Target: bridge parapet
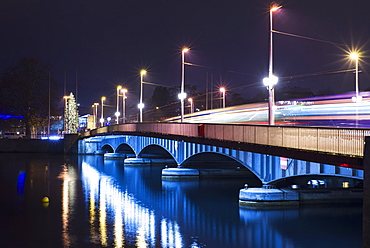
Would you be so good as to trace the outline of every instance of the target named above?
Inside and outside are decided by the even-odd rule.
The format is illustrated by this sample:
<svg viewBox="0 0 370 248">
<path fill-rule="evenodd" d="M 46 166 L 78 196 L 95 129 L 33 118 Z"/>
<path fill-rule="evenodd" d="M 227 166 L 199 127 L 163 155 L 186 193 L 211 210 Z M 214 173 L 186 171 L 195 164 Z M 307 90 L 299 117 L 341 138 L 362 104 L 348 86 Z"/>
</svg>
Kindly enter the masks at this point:
<svg viewBox="0 0 370 248">
<path fill-rule="evenodd" d="M 209 138 L 225 140 L 231 140 L 241 142 L 298 149 L 303 150 L 309 150 L 319 152 L 332 153 L 345 155 L 362 157 L 364 149 L 364 140 L 365 136 L 370 135 L 370 129 L 348 129 L 338 128 L 316 127 L 277 126 L 240 125 L 227 125 L 207 124 L 205 127 L 205 137 Z"/>
</svg>

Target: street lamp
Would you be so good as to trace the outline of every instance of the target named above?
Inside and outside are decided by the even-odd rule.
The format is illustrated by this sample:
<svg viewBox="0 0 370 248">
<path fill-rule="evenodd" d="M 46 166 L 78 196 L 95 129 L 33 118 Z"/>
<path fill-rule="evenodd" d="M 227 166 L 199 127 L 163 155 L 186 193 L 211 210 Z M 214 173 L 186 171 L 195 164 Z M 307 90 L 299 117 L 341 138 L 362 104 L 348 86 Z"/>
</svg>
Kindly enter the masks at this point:
<svg viewBox="0 0 370 248">
<path fill-rule="evenodd" d="M 359 58 L 359 54 L 355 52 L 354 52 L 350 54 L 350 58 L 355 60 L 356 65 L 355 66 L 355 74 L 356 72 L 355 81 L 356 93 L 356 97 L 354 98 L 353 96 L 352 100 L 355 102 L 360 102 L 362 97 L 360 96 L 359 95 L 358 75 L 358 66 Z"/>
<path fill-rule="evenodd" d="M 123 99 L 122 100 L 122 108 L 123 116 L 122 114 L 123 122 L 124 123 L 126 123 L 126 109 L 125 104 L 126 106 L 125 102 L 127 97 L 126 98 L 127 89 L 124 88 L 121 90 Z"/>
<path fill-rule="evenodd" d="M 190 103 L 190 112 L 191 114 L 194 113 L 194 108 L 193 99 L 192 98 L 188 98 L 188 102 Z"/>
<path fill-rule="evenodd" d="M 95 106 L 95 110 L 94 123 L 95 128 L 97 128 L 97 122 L 98 108 L 99 103 L 94 103 L 93 107 L 94 106 Z"/>
<path fill-rule="evenodd" d="M 273 75 L 273 12 L 274 12 L 281 8 L 281 6 L 277 5 L 274 1 L 270 6 L 270 37 L 269 58 L 269 74 L 268 78 L 264 78 L 263 81 L 264 85 L 268 87 L 269 93 L 269 102 L 268 106 L 269 116 L 268 114 L 269 125 L 273 125 L 275 124 L 274 117 L 274 85 L 277 83 L 278 79 L 277 77 Z"/>
<path fill-rule="evenodd" d="M 104 102 L 106 99 L 106 97 L 104 96 L 102 97 L 101 98 L 101 118 L 100 120 L 101 126 L 104 126 L 104 117 L 103 110 Z"/>
<path fill-rule="evenodd" d="M 226 107 L 225 100 L 225 94 L 226 90 L 223 86 L 222 88 L 221 86 L 220 91 L 222 95 L 222 99 L 223 107 L 224 109 Z"/>
<path fill-rule="evenodd" d="M 263 79 L 263 82 L 264 84 L 267 88 L 269 92 L 269 99 L 268 103 L 269 103 L 268 107 L 269 113 L 269 125 L 273 125 L 275 124 L 274 119 L 274 87 L 277 83 L 278 81 L 278 77 L 271 75 L 271 77 L 267 77 Z"/>
<path fill-rule="evenodd" d="M 122 86 L 120 85 L 118 85 L 117 88 L 117 92 L 116 96 L 117 94 L 116 105 L 116 114 L 115 112 L 116 120 L 117 124 L 119 124 L 119 118 L 120 114 L 119 109 L 119 99 L 120 93 L 119 95 L 121 88 L 122 90 Z"/>
<path fill-rule="evenodd" d="M 190 49 L 186 47 L 185 46 L 182 50 L 182 72 L 181 87 L 181 91 L 178 95 L 179 100 L 180 98 L 181 104 L 181 122 L 185 121 L 184 120 L 184 100 L 186 97 L 186 93 L 184 91 L 184 65 L 185 65 L 184 61 L 185 53 L 189 51 Z"/>
<path fill-rule="evenodd" d="M 143 77 L 146 73 L 146 70 L 141 70 L 140 73 L 140 104 L 139 102 L 138 107 L 140 110 L 140 124 L 142 121 L 142 110 L 144 107 L 143 100 L 142 102 L 143 90 Z"/>
</svg>

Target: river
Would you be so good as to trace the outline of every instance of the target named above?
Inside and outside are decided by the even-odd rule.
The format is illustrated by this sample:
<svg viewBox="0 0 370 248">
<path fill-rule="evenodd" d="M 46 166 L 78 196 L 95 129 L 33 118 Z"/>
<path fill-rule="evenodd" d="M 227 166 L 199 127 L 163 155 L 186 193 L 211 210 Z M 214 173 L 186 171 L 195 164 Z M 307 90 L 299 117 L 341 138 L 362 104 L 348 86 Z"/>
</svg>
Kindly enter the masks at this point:
<svg viewBox="0 0 370 248">
<path fill-rule="evenodd" d="M 135 167 L 124 166 L 123 161 L 113 160 L 104 160 L 102 156 L 73 156 L 38 154 L 0 154 L 0 208 L 1 214 L 0 229 L 1 247 L 157 247 L 262 248 L 277 248 L 362 247 L 362 205 L 306 206 L 292 209 L 268 210 L 241 209 L 238 204 L 239 191 L 247 181 L 243 179 L 203 179 L 192 181 L 165 181 L 161 179 L 161 171 L 164 165 Z"/>
</svg>

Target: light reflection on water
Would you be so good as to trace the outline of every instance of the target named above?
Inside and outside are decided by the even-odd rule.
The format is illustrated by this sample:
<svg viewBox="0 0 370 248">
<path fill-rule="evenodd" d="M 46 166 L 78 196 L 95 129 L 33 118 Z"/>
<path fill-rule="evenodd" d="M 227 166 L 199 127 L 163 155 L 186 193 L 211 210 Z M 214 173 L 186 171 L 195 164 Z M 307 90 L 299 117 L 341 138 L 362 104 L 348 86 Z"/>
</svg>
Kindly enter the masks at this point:
<svg viewBox="0 0 370 248">
<path fill-rule="evenodd" d="M 125 240 L 135 240 L 136 247 L 156 247 L 156 225 L 154 211 L 149 209 L 138 202 L 131 193 L 130 195 L 127 190 L 122 190 L 112 176 L 107 175 L 99 171 L 89 164 L 83 161 L 81 165 L 81 178 L 83 182 L 84 191 L 86 202 L 90 202 L 89 206 L 90 210 L 90 223 L 94 226 L 94 220 L 99 219 L 99 233 L 101 245 L 104 246 L 111 245 L 108 240 L 110 224 L 113 226 L 113 239 L 112 244 L 116 247 L 123 247 Z M 183 247 L 181 234 L 179 232 L 178 224 L 163 217 L 160 222 L 161 228 L 161 235 L 160 240 L 162 247 Z M 99 202 L 97 210 L 92 202 Z M 97 236 L 94 230 L 92 237 Z M 97 241 L 91 238 L 92 242 Z"/>
<path fill-rule="evenodd" d="M 90 157 L 85 159 L 82 163 L 82 168 L 81 172 L 85 187 L 85 196 L 90 195 L 89 188 L 100 194 L 93 194 L 97 202 L 100 196 L 100 204 L 105 204 L 100 206 L 100 211 L 104 210 L 112 212 L 109 216 L 113 221 L 101 220 L 105 225 L 109 226 L 111 222 L 125 224 L 120 228 L 115 227 L 113 244 L 129 244 L 130 240 L 136 240 L 135 247 L 199 247 L 203 246 L 214 247 L 305 247 L 305 243 L 301 243 L 294 237 L 290 237 L 290 233 L 294 233 L 301 214 L 308 211 L 304 209 L 266 210 L 262 211 L 242 209 L 237 206 L 237 198 L 235 203 L 223 202 L 226 192 L 222 192 L 202 181 L 160 181 L 161 188 L 152 187 L 150 177 L 159 177 L 160 173 L 153 175 L 155 169 L 139 167 L 124 167 L 116 161 L 104 161 L 104 168 L 97 169 L 89 163 L 90 159 L 95 159 Z M 209 186 L 210 193 L 215 195 L 203 201 L 193 194 L 199 190 L 206 191 Z M 305 240 L 305 232 L 311 231 L 301 227 L 301 233 L 295 233 L 300 239 Z M 340 210 L 338 216 L 334 214 L 334 219 L 341 215 L 343 211 L 350 215 L 352 210 Z M 121 173 L 119 182 L 124 182 L 124 186 L 117 182 L 116 173 Z M 109 234 L 101 234 L 102 239 Z M 201 197 L 208 194 L 203 192 Z M 117 236 L 118 230 L 122 232 Z M 107 216 L 104 212 L 101 216 Z M 160 232 L 156 231 L 160 226 Z M 357 214 L 362 210 L 358 209 Z"/>
<path fill-rule="evenodd" d="M 246 182 L 242 180 L 220 180 L 202 179 L 198 181 L 161 181 L 161 167 L 133 167 L 123 166 L 123 161 L 105 160 L 100 156 L 78 156 L 78 162 L 65 157 L 57 158 L 24 158 L 20 156 L 0 155 L 0 186 L 3 190 L 1 199 L 9 199 L 0 204 L 1 212 L 11 212 L 0 221 L 0 237 L 5 247 L 167 247 L 193 248 L 200 247 L 222 248 L 227 247 L 287 248 L 326 247 L 361 247 L 361 207 L 303 207 L 296 209 L 274 210 L 251 210 L 238 208 L 238 192 Z M 19 171 L 26 171 L 23 193 L 19 193 Z M 50 198 L 50 205 L 43 207 L 40 200 L 45 193 L 46 188 Z M 10 229 L 10 223 L 15 227 Z"/>
</svg>

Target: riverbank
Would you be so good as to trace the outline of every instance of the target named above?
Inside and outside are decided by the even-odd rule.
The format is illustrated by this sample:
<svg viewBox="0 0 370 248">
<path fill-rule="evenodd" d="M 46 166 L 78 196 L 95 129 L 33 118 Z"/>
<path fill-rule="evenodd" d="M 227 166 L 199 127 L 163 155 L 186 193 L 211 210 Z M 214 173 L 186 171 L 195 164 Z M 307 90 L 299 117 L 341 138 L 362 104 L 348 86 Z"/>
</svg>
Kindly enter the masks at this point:
<svg viewBox="0 0 370 248">
<path fill-rule="evenodd" d="M 27 139 L 0 139 L 0 153 L 44 153 L 77 154 L 77 144 L 78 134 L 70 134 L 68 135 L 64 135 L 64 139 L 56 140 Z"/>
</svg>

